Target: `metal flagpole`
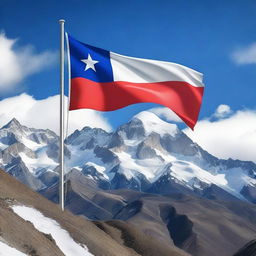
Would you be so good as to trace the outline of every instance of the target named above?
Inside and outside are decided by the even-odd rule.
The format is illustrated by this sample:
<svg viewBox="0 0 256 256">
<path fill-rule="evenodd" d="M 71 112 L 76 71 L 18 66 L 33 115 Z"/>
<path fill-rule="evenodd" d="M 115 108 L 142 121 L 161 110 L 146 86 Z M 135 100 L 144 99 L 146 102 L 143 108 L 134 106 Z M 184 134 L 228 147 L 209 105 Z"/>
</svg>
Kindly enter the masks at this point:
<svg viewBox="0 0 256 256">
<path fill-rule="evenodd" d="M 59 161 L 59 204 L 63 212 L 64 210 L 64 108 L 64 57 L 64 26 L 65 20 L 61 19 L 60 21 L 59 19 L 60 27 L 60 130 Z"/>
</svg>

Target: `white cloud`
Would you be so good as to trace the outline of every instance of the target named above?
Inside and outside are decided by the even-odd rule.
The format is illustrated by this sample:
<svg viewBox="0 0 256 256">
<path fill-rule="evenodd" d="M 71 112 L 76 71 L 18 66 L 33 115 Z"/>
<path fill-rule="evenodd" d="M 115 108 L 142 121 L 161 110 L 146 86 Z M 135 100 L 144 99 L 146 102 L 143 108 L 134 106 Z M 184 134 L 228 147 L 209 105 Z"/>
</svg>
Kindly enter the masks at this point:
<svg viewBox="0 0 256 256">
<path fill-rule="evenodd" d="M 256 64 L 256 43 L 252 43 L 252 44 L 246 47 L 242 48 L 240 48 L 236 50 L 232 53 L 232 58 L 236 63 L 240 65 L 247 64 Z"/>
<path fill-rule="evenodd" d="M 205 120 L 199 121 L 195 127 L 194 132 L 189 129 L 184 129 L 184 132 L 194 141 L 199 144 L 202 148 L 206 150 L 210 153 L 220 158 L 224 158 L 225 159 L 230 158 L 243 160 L 256 161 L 256 110 L 241 110 L 232 114 L 227 117 L 215 121 Z"/>
<path fill-rule="evenodd" d="M 173 121 L 176 122 L 182 122 L 182 120 L 170 109 L 166 107 L 158 107 L 150 109 L 149 110 L 149 111 L 155 114 L 161 118 L 165 119 L 165 120 L 173 122 Z"/>
<path fill-rule="evenodd" d="M 40 128 L 44 129 L 48 128 L 59 134 L 59 95 L 54 96 L 41 100 L 36 100 L 31 96 L 24 93 L 18 96 L 7 98 L 1 101 L 0 102 L 0 128 L 15 117 L 20 123 L 29 127 Z M 84 126 L 97 127 L 101 128 L 105 130 L 110 131 L 111 127 L 107 121 L 103 116 L 102 113 L 92 110 L 82 109 L 84 110 L 77 110 L 69 112 L 69 127 L 68 131 L 70 135 L 74 130 L 83 128 Z M 67 105 L 67 97 L 65 97 L 66 107 Z"/>
<path fill-rule="evenodd" d="M 57 59 L 57 52 L 46 51 L 38 54 L 34 52 L 34 48 L 30 45 L 22 47 L 17 47 L 17 39 L 8 39 L 2 32 L 0 35 L 0 87 L 0 91 L 8 91 L 14 88 L 20 82 L 28 76 L 41 70 L 53 64 Z"/>
<path fill-rule="evenodd" d="M 223 118 L 225 117 L 232 112 L 230 106 L 224 104 L 220 104 L 222 105 L 219 105 L 214 114 L 215 117 L 219 118 Z"/>
</svg>

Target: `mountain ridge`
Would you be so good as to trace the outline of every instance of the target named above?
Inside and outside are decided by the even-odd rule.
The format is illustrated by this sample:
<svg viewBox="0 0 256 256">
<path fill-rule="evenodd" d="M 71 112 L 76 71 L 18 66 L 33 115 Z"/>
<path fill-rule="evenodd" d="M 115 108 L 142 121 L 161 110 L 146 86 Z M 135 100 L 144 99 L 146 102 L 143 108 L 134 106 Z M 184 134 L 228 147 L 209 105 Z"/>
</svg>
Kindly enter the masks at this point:
<svg viewBox="0 0 256 256">
<path fill-rule="evenodd" d="M 229 159 L 219 159 L 210 154 L 195 143 L 173 124 L 168 123 L 162 120 L 153 113 L 144 111 L 132 118 L 130 122 L 121 126 L 115 131 L 109 133 L 100 128 L 84 127 L 81 131 L 77 130 L 66 138 L 65 143 L 66 170 L 76 169 L 97 182 L 100 188 L 109 189 L 115 189 L 126 188 L 155 193 L 167 193 L 169 189 L 176 187 L 182 190 L 187 190 L 200 196 L 209 195 L 211 188 L 216 187 L 214 192 L 218 194 L 216 189 L 223 191 L 241 200 L 256 202 L 256 164 L 252 162 Z M 21 125 L 17 119 L 13 119 L 0 129 L 0 166 L 15 176 L 17 165 L 23 175 L 19 180 L 37 190 L 42 190 L 54 184 L 58 178 L 58 151 L 59 145 L 58 136 L 53 132 L 49 130 L 30 128 Z"/>
</svg>

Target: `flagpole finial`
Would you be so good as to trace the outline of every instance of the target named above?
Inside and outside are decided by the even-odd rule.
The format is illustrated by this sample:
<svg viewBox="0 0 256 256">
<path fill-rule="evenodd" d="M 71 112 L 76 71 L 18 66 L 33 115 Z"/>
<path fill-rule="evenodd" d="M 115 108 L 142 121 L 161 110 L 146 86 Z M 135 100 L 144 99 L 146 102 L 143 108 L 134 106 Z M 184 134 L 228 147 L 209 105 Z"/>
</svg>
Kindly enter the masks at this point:
<svg viewBox="0 0 256 256">
<path fill-rule="evenodd" d="M 65 20 L 64 19 L 60 19 L 59 22 L 60 23 L 65 23 Z"/>
</svg>

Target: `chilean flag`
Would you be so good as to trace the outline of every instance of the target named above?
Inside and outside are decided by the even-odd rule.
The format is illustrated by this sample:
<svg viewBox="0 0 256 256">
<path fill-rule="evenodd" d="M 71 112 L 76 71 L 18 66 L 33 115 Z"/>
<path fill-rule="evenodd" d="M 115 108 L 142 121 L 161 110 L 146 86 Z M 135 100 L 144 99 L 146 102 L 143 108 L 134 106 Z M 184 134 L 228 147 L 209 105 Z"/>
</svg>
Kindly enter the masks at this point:
<svg viewBox="0 0 256 256">
<path fill-rule="evenodd" d="M 155 103 L 163 105 L 171 109 L 193 130 L 198 118 L 204 90 L 204 85 L 202 82 L 202 74 L 190 68 L 174 63 L 162 61 L 129 57 L 88 45 L 78 41 L 67 34 L 67 40 L 70 56 L 71 71 L 70 110 L 82 109 L 86 108 L 101 111 L 111 111 L 119 109 L 135 103 Z"/>
</svg>

